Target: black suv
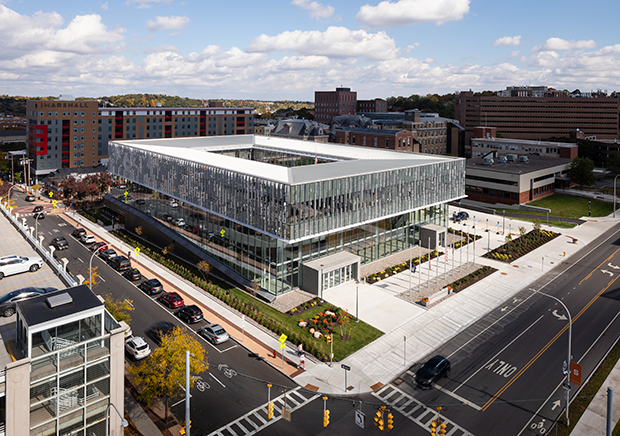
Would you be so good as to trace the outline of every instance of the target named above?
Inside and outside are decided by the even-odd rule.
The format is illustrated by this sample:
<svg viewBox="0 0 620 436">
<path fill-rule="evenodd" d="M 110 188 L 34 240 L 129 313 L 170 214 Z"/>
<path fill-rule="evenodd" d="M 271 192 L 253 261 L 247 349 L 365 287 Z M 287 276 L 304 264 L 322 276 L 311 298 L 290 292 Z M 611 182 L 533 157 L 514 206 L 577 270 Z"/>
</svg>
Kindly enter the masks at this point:
<svg viewBox="0 0 620 436">
<path fill-rule="evenodd" d="M 203 315 L 202 311 L 198 306 L 194 305 L 186 306 L 177 311 L 176 315 L 187 323 L 192 324 L 198 322 L 203 319 Z"/>
<path fill-rule="evenodd" d="M 110 266 L 117 271 L 122 272 L 120 271 L 125 271 L 131 268 L 131 263 L 129 259 L 127 257 L 123 256 L 116 256 L 109 261 Z"/>
<path fill-rule="evenodd" d="M 63 237 L 57 237 L 52 240 L 52 245 L 58 250 L 62 250 L 67 249 L 69 245 L 68 244 L 67 240 Z"/>
<path fill-rule="evenodd" d="M 423 389 L 430 389 L 434 383 L 443 377 L 449 375 L 450 369 L 450 363 L 445 357 L 438 355 L 430 359 L 420 368 L 416 372 L 415 379 L 419 387 Z"/>
<path fill-rule="evenodd" d="M 123 276 L 129 280 L 134 281 L 141 280 L 142 276 L 140 272 L 137 268 L 131 268 L 124 271 Z"/>
<path fill-rule="evenodd" d="M 161 344 L 162 338 L 167 335 L 171 334 L 176 326 L 169 322 L 160 322 L 152 326 L 151 330 L 151 334 L 153 338 L 157 344 Z"/>
<path fill-rule="evenodd" d="M 86 233 L 85 229 L 81 228 L 76 228 L 78 229 L 72 230 L 74 231 L 70 234 L 74 237 L 78 239 L 82 238 L 80 237 L 82 236 L 86 234 Z"/>
<path fill-rule="evenodd" d="M 149 295 L 153 295 L 161 293 L 163 290 L 163 286 L 159 280 L 157 279 L 152 279 L 144 281 L 138 287 Z"/>
</svg>

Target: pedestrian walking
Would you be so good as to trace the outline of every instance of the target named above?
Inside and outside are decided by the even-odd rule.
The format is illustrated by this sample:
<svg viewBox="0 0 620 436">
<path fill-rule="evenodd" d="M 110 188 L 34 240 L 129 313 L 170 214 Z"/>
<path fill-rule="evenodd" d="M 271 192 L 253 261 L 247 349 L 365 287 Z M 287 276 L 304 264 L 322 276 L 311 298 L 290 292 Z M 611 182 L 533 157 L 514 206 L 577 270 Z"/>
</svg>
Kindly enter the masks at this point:
<svg viewBox="0 0 620 436">
<path fill-rule="evenodd" d="M 301 356 L 303 353 L 303 345 L 300 343 L 298 346 L 298 356 Z"/>
<path fill-rule="evenodd" d="M 305 370 L 305 356 L 302 352 L 299 357 L 300 363 L 299 367 Z"/>
</svg>

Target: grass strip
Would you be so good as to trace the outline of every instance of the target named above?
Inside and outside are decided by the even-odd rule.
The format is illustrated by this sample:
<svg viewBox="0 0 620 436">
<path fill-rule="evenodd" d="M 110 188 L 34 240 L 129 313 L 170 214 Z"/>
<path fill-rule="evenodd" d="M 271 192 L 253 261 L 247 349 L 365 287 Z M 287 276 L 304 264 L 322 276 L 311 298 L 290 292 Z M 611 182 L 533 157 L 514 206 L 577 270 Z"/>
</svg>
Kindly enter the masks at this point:
<svg viewBox="0 0 620 436">
<path fill-rule="evenodd" d="M 330 346 L 324 338 L 315 339 L 308 332 L 297 325 L 300 319 L 299 315 L 288 315 L 273 308 L 245 292 L 210 275 L 210 281 L 205 280 L 202 272 L 194 265 L 174 255 L 167 250 L 163 251 L 158 247 L 124 230 L 116 230 L 111 232 L 116 237 L 131 246 L 140 248 L 142 254 L 147 255 L 152 259 L 216 297 L 236 310 L 250 317 L 279 336 L 283 334 L 287 335 L 290 342 L 296 345 L 302 343 L 304 350 L 322 360 L 329 360 Z M 334 360 L 339 361 L 382 336 L 383 332 L 361 321 L 350 323 L 348 327 L 351 331 L 348 340 L 341 339 L 338 333 L 338 327 L 334 329 L 333 342 Z M 339 308 L 327 302 L 323 302 L 303 314 L 303 318 L 310 318 L 328 310 L 335 311 Z"/>
</svg>

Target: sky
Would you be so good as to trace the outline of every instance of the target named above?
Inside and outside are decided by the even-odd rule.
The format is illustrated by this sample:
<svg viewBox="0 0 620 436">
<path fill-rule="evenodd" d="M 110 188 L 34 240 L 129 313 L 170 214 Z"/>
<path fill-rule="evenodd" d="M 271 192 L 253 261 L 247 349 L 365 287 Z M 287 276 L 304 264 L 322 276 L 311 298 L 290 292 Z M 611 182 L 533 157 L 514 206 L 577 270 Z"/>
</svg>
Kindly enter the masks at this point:
<svg viewBox="0 0 620 436">
<path fill-rule="evenodd" d="M 343 86 L 357 92 L 358 100 L 462 91 L 504 90 L 507 86 L 541 85 L 564 89 L 620 91 L 620 32 L 616 21 L 620 11 L 619 0 L 562 1 L 554 0 L 365 0 L 291 0 L 252 1 L 172 0 L 78 1 L 0 0 L 0 94 L 34 97 L 68 94 L 78 97 L 96 97 L 135 93 L 152 93 L 204 99 L 240 99 L 314 101 L 314 91 L 328 91 Z"/>
</svg>

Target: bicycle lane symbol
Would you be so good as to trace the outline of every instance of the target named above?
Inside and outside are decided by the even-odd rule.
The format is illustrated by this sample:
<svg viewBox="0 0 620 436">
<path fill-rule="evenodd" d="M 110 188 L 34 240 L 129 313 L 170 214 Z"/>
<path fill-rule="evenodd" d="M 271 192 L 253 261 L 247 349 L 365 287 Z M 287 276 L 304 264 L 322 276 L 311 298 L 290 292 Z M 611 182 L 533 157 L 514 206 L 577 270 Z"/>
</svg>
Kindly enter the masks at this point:
<svg viewBox="0 0 620 436">
<path fill-rule="evenodd" d="M 545 428 L 545 424 L 546 420 L 542 419 L 540 422 L 531 424 L 530 429 L 542 435 L 546 433 L 547 429 Z"/>
<path fill-rule="evenodd" d="M 210 389 L 210 385 L 199 377 L 197 377 L 196 383 L 196 387 L 199 391 L 204 392 L 206 389 Z"/>
</svg>

